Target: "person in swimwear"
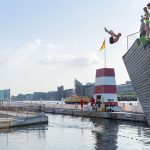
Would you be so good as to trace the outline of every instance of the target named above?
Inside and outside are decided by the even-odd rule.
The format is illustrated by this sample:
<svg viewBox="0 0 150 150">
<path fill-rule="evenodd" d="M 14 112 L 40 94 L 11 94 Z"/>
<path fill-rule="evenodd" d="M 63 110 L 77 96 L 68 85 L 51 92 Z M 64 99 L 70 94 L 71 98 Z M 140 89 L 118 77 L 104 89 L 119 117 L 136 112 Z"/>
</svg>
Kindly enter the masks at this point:
<svg viewBox="0 0 150 150">
<path fill-rule="evenodd" d="M 121 35 L 121 33 L 115 34 L 112 30 L 108 31 L 106 27 L 104 29 L 106 30 L 104 31 L 111 35 L 110 39 L 109 37 L 110 43 L 111 44 L 112 44 L 116 43 L 119 39 Z"/>
<path fill-rule="evenodd" d="M 143 37 L 147 36 L 146 35 L 146 31 L 147 33 L 146 28 L 146 22 L 145 24 L 144 19 L 141 19 L 140 34 L 140 38 Z"/>
<path fill-rule="evenodd" d="M 145 16 L 141 16 L 142 18 L 143 19 L 144 19 L 146 24 L 147 38 L 149 38 L 150 34 L 150 29 L 149 25 L 150 23 L 150 19 L 149 21 L 150 14 L 147 7 L 144 7 L 143 10 L 145 14 L 143 15 Z"/>
</svg>

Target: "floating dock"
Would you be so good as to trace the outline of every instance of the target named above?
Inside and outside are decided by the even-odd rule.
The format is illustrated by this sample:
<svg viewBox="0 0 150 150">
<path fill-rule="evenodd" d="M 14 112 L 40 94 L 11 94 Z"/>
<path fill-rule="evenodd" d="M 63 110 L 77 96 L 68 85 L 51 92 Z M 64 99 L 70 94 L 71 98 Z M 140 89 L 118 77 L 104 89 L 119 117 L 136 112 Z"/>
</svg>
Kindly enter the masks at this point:
<svg viewBox="0 0 150 150">
<path fill-rule="evenodd" d="M 0 111 L 0 129 L 4 128 L 8 128 L 21 126 L 25 126 L 29 125 L 38 124 L 48 123 L 48 117 L 42 114 L 34 115 L 24 116 L 26 115 L 21 116 L 17 117 L 19 116 L 15 116 L 13 112 L 9 112 L 9 113 L 5 111 Z"/>
</svg>

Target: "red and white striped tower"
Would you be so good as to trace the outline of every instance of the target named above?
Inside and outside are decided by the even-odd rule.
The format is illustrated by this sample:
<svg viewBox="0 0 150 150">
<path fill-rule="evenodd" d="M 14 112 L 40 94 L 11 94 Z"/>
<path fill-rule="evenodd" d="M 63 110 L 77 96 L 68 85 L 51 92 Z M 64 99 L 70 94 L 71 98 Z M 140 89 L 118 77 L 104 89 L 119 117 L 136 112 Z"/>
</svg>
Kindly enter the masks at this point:
<svg viewBox="0 0 150 150">
<path fill-rule="evenodd" d="M 97 97 L 101 97 L 101 98 L 105 104 L 105 105 L 114 106 L 118 105 L 117 93 L 116 86 L 115 73 L 113 68 L 104 68 L 100 69 L 97 69 L 96 72 L 95 89 L 94 94 L 94 98 L 97 99 Z"/>
</svg>

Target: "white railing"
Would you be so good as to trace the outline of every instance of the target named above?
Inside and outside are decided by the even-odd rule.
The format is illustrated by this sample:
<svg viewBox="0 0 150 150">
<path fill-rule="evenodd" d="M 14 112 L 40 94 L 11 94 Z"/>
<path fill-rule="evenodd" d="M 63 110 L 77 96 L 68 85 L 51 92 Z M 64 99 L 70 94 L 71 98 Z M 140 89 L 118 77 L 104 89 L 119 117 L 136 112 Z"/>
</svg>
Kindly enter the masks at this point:
<svg viewBox="0 0 150 150">
<path fill-rule="evenodd" d="M 143 45 L 145 42 L 146 44 L 149 39 L 147 36 L 147 35 L 144 37 L 140 37 L 140 34 L 139 33 L 143 32 L 141 31 L 137 31 L 139 32 L 135 32 L 127 36 L 127 52 L 131 46 L 132 46 L 136 39 L 139 39 L 141 43 L 142 41 Z M 144 31 L 145 31 L 145 30 L 144 29 Z M 147 33 L 146 32 L 146 34 L 147 34 Z"/>
<path fill-rule="evenodd" d="M 127 36 L 127 51 L 129 50 L 129 46 L 130 48 L 134 42 L 137 38 L 140 38 L 140 34 L 139 36 L 140 31 L 136 32 L 135 32 Z"/>
</svg>

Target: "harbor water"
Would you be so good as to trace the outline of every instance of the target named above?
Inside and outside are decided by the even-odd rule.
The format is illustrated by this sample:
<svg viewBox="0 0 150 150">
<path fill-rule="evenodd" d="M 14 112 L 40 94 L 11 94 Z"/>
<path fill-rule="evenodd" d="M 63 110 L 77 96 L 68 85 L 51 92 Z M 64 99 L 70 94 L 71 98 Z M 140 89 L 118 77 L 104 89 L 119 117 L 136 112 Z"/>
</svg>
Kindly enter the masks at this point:
<svg viewBox="0 0 150 150">
<path fill-rule="evenodd" d="M 48 113 L 49 121 L 48 125 L 35 125 L 26 127 L 12 128 L 10 129 L 0 130 L 0 150 L 150 150 L 150 128 L 146 125 L 148 124 L 123 121 L 110 120 L 106 119 L 92 118 L 87 118 L 68 116 L 49 114 Z"/>
</svg>

